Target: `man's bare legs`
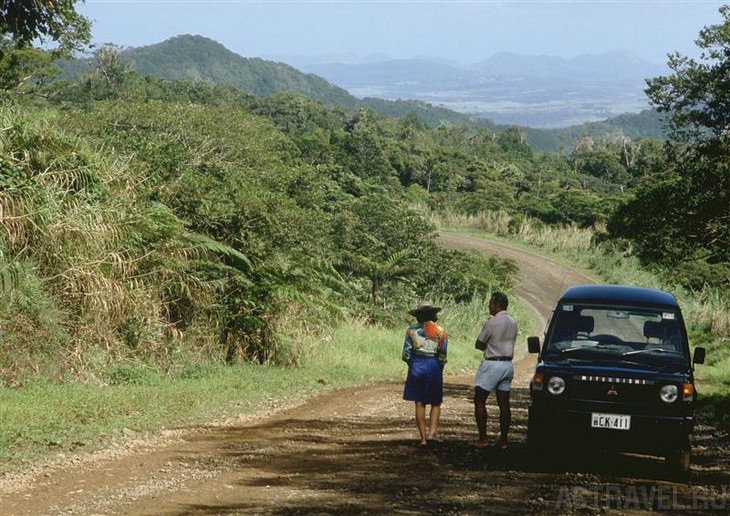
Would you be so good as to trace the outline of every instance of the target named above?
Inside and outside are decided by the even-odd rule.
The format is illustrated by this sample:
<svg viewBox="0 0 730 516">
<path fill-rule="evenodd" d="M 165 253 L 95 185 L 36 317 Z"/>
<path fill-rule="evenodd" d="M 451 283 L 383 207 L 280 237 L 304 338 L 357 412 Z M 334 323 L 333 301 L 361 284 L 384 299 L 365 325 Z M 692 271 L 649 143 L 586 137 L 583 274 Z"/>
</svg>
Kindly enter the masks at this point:
<svg viewBox="0 0 730 516">
<path fill-rule="evenodd" d="M 499 447 L 506 450 L 508 433 L 511 422 L 510 391 L 501 391 L 497 390 L 496 395 L 498 404 L 500 411 L 500 438 Z"/>
<path fill-rule="evenodd" d="M 489 445 L 489 442 L 487 436 L 487 410 L 486 403 L 489 393 L 489 392 L 479 387 L 475 387 L 474 404 L 474 411 L 478 434 L 478 440 L 472 444 L 477 447 L 485 447 Z"/>
</svg>

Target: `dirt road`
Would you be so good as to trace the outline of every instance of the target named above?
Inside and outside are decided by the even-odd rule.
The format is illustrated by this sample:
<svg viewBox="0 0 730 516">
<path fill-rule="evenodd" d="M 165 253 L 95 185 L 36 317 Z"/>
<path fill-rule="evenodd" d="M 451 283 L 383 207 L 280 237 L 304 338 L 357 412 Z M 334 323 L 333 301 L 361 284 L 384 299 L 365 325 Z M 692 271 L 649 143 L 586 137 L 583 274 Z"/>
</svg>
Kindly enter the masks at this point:
<svg viewBox="0 0 730 516">
<path fill-rule="evenodd" d="M 727 436 L 701 424 L 695 434 L 693 471 L 687 484 L 669 482 L 661 459 L 628 455 L 568 457 L 559 464 L 535 466 L 524 447 L 528 397 L 527 387 L 535 359 L 528 355 L 516 363 L 511 446 L 508 452 L 470 448 L 475 433 L 470 398 L 472 377 L 447 378 L 440 439 L 425 449 L 417 448 L 411 403 L 403 402 L 401 382 L 333 391 L 295 406 L 237 420 L 176 432 L 82 458 L 71 458 L 59 467 L 42 469 L 24 477 L 0 479 L 0 514 L 107 514 L 158 515 L 219 514 L 433 514 L 579 514 L 669 512 L 673 514 L 726 513 L 730 510 L 730 453 Z M 448 246 L 476 248 L 516 260 L 521 272 L 516 292 L 544 321 L 553 302 L 567 285 L 592 281 L 584 275 L 536 255 L 463 236 L 445 234 L 441 237 Z M 490 434 L 496 430 L 494 400 L 490 400 Z"/>
</svg>

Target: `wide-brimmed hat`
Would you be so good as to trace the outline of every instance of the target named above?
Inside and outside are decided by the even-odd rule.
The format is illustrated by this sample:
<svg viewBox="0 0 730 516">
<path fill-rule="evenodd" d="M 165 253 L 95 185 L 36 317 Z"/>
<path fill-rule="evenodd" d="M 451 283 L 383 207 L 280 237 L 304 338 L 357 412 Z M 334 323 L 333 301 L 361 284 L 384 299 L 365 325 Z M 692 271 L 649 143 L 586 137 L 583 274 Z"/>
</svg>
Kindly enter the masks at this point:
<svg viewBox="0 0 730 516">
<path fill-rule="evenodd" d="M 422 302 L 417 308 L 412 310 L 408 312 L 410 315 L 415 316 L 420 313 L 431 313 L 435 314 L 439 312 L 442 308 L 431 305 L 429 302 Z"/>
</svg>

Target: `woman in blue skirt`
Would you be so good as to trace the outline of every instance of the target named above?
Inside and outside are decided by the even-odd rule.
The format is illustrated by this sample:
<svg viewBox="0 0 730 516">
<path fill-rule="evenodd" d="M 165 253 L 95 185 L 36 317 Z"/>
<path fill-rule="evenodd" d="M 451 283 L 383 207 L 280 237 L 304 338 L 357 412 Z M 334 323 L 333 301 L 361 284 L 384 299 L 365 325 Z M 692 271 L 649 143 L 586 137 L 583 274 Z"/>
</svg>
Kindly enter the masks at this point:
<svg viewBox="0 0 730 516">
<path fill-rule="evenodd" d="M 415 416 L 420 438 L 420 446 L 425 446 L 428 440 L 435 438 L 437 431 L 443 397 L 443 368 L 447 361 L 448 336 L 437 323 L 437 313 L 442 309 L 425 302 L 408 313 L 416 318 L 417 323 L 408 328 L 403 348 L 402 358 L 409 366 L 402 399 L 415 402 Z M 428 431 L 426 425 L 426 405 L 430 405 L 429 423 Z"/>
</svg>

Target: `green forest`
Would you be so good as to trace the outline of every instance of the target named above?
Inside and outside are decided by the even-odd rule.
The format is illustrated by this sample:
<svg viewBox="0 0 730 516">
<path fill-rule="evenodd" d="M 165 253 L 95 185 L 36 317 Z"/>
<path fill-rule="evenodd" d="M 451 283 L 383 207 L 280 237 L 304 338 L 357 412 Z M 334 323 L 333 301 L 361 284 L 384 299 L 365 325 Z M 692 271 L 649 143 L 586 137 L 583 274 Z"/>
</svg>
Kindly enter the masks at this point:
<svg viewBox="0 0 730 516">
<path fill-rule="evenodd" d="M 269 76 L 259 60 L 252 60 L 250 89 L 228 84 L 139 73 L 113 44 L 102 47 L 73 75 L 60 75 L 57 63 L 89 44 L 90 24 L 73 10 L 73 2 L 59 2 L 34 13 L 0 9 L 0 384 L 14 389 L 39 376 L 56 382 L 109 383 L 126 381 L 117 365 L 131 362 L 170 372 L 179 361 L 297 365 L 298 358 L 289 338 L 294 330 L 334 327 L 356 319 L 368 325 L 400 328 L 407 319 L 407 309 L 428 298 L 457 308 L 486 297 L 493 288 L 509 289 L 516 271 L 508 261 L 442 247 L 436 239 L 440 215 L 468 218 L 498 213 L 506 222 L 505 235 L 518 239 L 523 228 L 577 228 L 591 232 L 592 243 L 613 254 L 633 257 L 671 289 L 726 307 L 730 296 L 730 118 L 730 7 L 721 8 L 719 22 L 707 25 L 697 39 L 703 58 L 697 61 L 677 54 L 670 56 L 671 75 L 647 79 L 647 94 L 654 108 L 650 118 L 665 120 L 666 138 L 577 136 L 570 148 L 552 152 L 539 151 L 528 142 L 528 130 L 439 117 L 425 104 L 371 100 L 371 106 L 352 104 L 345 92 L 328 85 L 326 99 L 315 78 L 295 87 L 284 75 Z M 728 360 L 729 324 L 709 318 L 694 324 L 693 335 L 720 360 Z M 207 57 L 168 55 L 168 62 L 179 65 Z M 58 44 L 53 50 L 33 47 L 38 38 Z"/>
</svg>

